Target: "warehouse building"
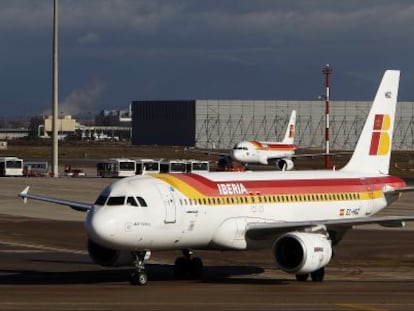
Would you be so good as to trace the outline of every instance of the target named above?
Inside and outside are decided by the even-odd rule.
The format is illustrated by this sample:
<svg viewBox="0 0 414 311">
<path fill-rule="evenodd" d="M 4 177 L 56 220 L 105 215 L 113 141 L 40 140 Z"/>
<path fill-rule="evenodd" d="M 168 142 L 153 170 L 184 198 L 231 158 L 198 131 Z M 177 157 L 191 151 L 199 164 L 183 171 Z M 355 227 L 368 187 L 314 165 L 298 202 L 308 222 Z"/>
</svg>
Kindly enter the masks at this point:
<svg viewBox="0 0 414 311">
<path fill-rule="evenodd" d="M 283 101 L 261 100 L 178 100 L 176 101 L 133 101 L 132 106 L 133 117 L 132 124 L 132 143 L 138 145 L 171 145 L 194 146 L 201 148 L 211 148 L 228 149 L 238 142 L 245 140 L 264 140 L 271 141 L 280 140 L 284 134 L 290 113 L 293 109 L 297 110 L 296 141 L 301 147 L 324 147 L 325 129 L 325 103 L 321 101 Z M 349 150 L 353 149 L 360 134 L 372 102 L 364 101 L 332 101 L 330 120 L 331 148 Z M 399 102 L 397 107 L 396 124 L 393 144 L 395 149 L 414 149 L 414 102 Z"/>
</svg>

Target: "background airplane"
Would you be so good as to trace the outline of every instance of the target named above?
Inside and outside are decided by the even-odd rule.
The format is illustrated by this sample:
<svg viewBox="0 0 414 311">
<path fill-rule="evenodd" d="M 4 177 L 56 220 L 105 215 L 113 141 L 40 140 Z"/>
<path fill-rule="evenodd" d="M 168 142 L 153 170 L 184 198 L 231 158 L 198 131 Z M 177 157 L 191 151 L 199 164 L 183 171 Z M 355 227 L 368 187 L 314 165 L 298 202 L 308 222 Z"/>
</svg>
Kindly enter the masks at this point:
<svg viewBox="0 0 414 311">
<path fill-rule="evenodd" d="M 296 116 L 296 112 L 294 109 L 291 114 L 283 140 L 281 142 L 259 141 L 243 141 L 236 144 L 231 151 L 231 157 L 236 160 L 243 163 L 258 163 L 266 165 L 270 164 L 274 165 L 276 164 L 281 169 L 289 170 L 293 168 L 294 164 L 291 157 L 293 156 L 297 147 L 294 143 Z"/>
<path fill-rule="evenodd" d="M 414 221 L 414 216 L 373 216 L 396 200 L 402 192 L 414 190 L 400 178 L 388 175 L 400 71 L 389 70 L 385 73 L 351 159 L 341 170 L 230 172 L 218 172 L 198 174 L 159 174 L 129 177 L 115 182 L 104 189 L 94 204 L 85 203 L 30 194 L 27 188 L 18 195 L 26 200 L 30 198 L 68 206 L 75 209 L 87 212 L 85 226 L 88 237 L 88 252 L 95 263 L 105 266 L 135 265 L 135 271 L 130 278 L 130 283 L 142 285 L 148 283 L 144 262 L 150 257 L 151 251 L 164 250 L 181 250 L 184 255 L 176 259 L 174 270 L 177 277 L 190 276 L 196 278 L 202 276 L 203 266 L 201 259 L 193 256 L 193 251 L 199 249 L 228 250 L 241 250 L 263 248 L 271 248 L 277 267 L 284 271 L 296 275 L 297 281 L 306 281 L 310 276 L 313 281 L 323 281 L 325 273 L 325 267 L 331 260 L 334 248 L 341 240 L 346 231 L 357 225 L 376 223 L 386 227 L 402 227 L 405 221 Z"/>
</svg>

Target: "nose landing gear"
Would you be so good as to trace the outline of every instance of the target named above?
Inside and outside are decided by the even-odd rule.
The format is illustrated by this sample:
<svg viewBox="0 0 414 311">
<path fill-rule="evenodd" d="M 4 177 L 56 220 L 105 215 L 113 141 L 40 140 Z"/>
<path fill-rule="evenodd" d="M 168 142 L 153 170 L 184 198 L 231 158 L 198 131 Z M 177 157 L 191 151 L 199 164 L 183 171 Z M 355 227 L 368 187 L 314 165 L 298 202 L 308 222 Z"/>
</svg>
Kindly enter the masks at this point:
<svg viewBox="0 0 414 311">
<path fill-rule="evenodd" d="M 144 261 L 149 259 L 152 252 L 148 251 L 142 251 L 140 252 L 134 252 L 133 255 L 134 255 L 136 259 L 134 263 L 135 265 L 136 271 L 133 272 L 130 276 L 130 284 L 133 285 L 144 285 L 148 282 L 148 277 L 145 271 L 145 266 Z"/>
</svg>

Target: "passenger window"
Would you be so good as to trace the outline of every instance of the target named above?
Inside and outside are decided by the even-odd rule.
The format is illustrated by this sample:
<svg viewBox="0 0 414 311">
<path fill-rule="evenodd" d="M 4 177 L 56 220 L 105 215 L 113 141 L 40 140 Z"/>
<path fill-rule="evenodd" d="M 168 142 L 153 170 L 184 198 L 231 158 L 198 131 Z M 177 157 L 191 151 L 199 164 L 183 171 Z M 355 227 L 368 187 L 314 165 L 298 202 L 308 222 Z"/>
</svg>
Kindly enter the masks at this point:
<svg viewBox="0 0 414 311">
<path fill-rule="evenodd" d="M 136 197 L 136 198 L 138 201 L 140 206 L 142 207 L 146 207 L 148 206 L 145 200 L 141 197 Z"/>
<path fill-rule="evenodd" d="M 116 196 L 118 197 L 110 197 L 107 202 L 108 207 L 109 206 L 124 205 L 125 201 L 125 197 L 120 197 Z"/>
<path fill-rule="evenodd" d="M 138 204 L 134 197 L 128 197 L 127 200 L 127 205 L 134 206 L 138 206 Z"/>
</svg>

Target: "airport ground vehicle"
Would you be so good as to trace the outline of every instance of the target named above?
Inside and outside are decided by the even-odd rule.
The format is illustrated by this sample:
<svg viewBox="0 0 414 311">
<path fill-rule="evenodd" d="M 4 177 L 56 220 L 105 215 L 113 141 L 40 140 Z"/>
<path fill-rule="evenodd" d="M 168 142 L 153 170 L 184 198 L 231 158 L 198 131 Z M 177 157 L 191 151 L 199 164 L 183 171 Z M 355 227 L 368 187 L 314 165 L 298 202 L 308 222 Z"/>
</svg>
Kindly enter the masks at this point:
<svg viewBox="0 0 414 311">
<path fill-rule="evenodd" d="M 183 160 L 163 160 L 162 162 L 161 160 L 160 171 L 162 173 L 185 173 L 186 171 L 186 162 Z"/>
<path fill-rule="evenodd" d="M 191 173 L 208 172 L 209 170 L 209 161 L 190 160 L 186 161 L 186 172 Z"/>
<path fill-rule="evenodd" d="M 134 176 L 136 171 L 136 161 L 134 160 L 123 158 L 115 158 L 111 159 L 102 161 L 97 164 L 97 176 L 104 177 L 123 177 Z"/>
<path fill-rule="evenodd" d="M 148 173 L 159 173 L 160 171 L 160 161 L 151 159 L 139 159 L 137 160 L 136 161 L 136 175 L 144 175 Z"/>
<path fill-rule="evenodd" d="M 49 169 L 48 162 L 46 161 L 25 161 L 23 162 L 24 166 L 23 171 L 24 176 L 32 177 L 47 176 L 49 173 Z"/>
<path fill-rule="evenodd" d="M 22 159 L 15 157 L 0 157 L 0 176 L 23 176 L 23 159 Z"/>
</svg>

